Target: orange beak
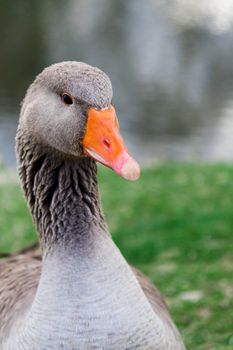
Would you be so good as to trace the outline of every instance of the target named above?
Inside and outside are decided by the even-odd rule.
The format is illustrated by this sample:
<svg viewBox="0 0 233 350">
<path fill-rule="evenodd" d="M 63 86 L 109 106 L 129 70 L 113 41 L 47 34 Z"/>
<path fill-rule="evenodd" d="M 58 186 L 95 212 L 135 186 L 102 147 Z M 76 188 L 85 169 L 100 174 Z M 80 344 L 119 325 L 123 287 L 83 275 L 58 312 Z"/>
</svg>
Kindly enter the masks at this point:
<svg viewBox="0 0 233 350">
<path fill-rule="evenodd" d="M 130 156 L 122 138 L 120 134 L 118 122 L 114 107 L 111 105 L 109 109 L 103 110 L 97 110 L 91 107 L 88 112 L 88 117 L 85 134 L 82 142 L 84 153 L 90 157 L 114 170 L 114 171 L 127 180 L 135 180 L 139 178 L 140 174 L 140 168 L 136 161 Z"/>
</svg>

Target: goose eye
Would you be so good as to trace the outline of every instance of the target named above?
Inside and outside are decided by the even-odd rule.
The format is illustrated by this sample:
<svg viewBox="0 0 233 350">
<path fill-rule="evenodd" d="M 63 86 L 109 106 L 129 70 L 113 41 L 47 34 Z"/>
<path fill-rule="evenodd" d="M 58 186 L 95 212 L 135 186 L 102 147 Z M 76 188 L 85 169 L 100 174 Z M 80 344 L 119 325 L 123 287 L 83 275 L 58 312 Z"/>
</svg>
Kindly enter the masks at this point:
<svg viewBox="0 0 233 350">
<path fill-rule="evenodd" d="M 65 93 L 61 96 L 63 102 L 67 105 L 69 105 L 73 104 L 73 100 L 71 96 Z"/>
</svg>

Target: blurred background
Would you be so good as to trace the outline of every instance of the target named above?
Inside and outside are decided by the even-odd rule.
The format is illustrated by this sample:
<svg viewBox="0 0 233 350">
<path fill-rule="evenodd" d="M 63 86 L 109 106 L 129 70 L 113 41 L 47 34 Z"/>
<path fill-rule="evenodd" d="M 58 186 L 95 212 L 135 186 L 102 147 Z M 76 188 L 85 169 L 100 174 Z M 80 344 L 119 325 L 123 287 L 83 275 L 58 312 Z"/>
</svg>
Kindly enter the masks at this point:
<svg viewBox="0 0 233 350">
<path fill-rule="evenodd" d="M 122 180 L 108 170 L 100 169 L 99 181 L 105 215 L 114 239 L 128 261 L 143 270 L 159 288 L 166 298 L 173 316 L 189 349 L 202 350 L 233 350 L 233 242 L 232 238 L 233 224 L 233 0 L 22 0 L 0 0 L 0 31 L 1 35 L 0 62 L 0 252 L 14 252 L 38 239 L 15 173 L 16 164 L 14 150 L 14 141 L 21 102 L 28 86 L 46 65 L 65 60 L 83 61 L 100 68 L 110 76 L 114 91 L 114 102 L 119 116 L 122 133 L 130 150 L 143 167 L 141 180 L 131 184 Z"/>
<path fill-rule="evenodd" d="M 110 76 L 114 89 L 114 103 L 117 107 L 122 131 L 133 153 L 143 165 L 159 159 L 166 160 L 233 160 L 233 62 L 233 0 L 167 0 L 162 1 L 150 0 L 145 1 L 137 0 L 66 0 L 25 0 L 1 1 L 0 23 L 1 36 L 0 67 L 0 157 L 7 166 L 15 166 L 14 139 L 19 112 L 19 105 L 29 84 L 44 67 L 58 61 L 69 60 L 83 61 L 101 68 Z"/>
</svg>

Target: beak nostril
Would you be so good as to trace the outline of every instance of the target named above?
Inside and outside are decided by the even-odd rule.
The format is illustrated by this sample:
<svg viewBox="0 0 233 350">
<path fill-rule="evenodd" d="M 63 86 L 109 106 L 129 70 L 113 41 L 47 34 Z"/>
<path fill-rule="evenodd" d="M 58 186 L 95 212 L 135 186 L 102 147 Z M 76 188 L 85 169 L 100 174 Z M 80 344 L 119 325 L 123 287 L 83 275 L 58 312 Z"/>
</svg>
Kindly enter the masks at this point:
<svg viewBox="0 0 233 350">
<path fill-rule="evenodd" d="M 104 139 L 103 142 L 105 147 L 109 149 L 111 148 L 110 141 L 108 139 Z"/>
</svg>

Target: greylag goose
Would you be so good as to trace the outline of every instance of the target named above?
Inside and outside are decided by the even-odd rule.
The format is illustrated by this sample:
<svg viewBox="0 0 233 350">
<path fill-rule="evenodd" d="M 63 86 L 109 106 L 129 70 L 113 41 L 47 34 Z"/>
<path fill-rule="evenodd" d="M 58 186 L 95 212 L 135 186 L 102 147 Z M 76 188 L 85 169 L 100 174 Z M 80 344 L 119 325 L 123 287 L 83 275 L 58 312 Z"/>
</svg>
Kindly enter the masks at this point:
<svg viewBox="0 0 233 350">
<path fill-rule="evenodd" d="M 97 170 L 95 161 L 102 163 L 127 180 L 136 180 L 139 176 L 139 166 L 129 154 L 120 134 L 116 113 L 112 103 L 112 87 L 108 76 L 99 69 L 80 62 L 64 62 L 50 66 L 42 71 L 28 89 L 22 105 L 16 140 L 19 177 L 35 224 L 39 233 L 42 250 L 42 261 L 27 253 L 1 259 L 0 266 L 0 349 L 7 350 L 77 349 L 82 350 L 93 349 L 120 350 L 127 349 L 180 350 L 185 348 L 179 333 L 170 316 L 166 306 L 158 291 L 142 273 L 129 266 L 114 243 L 104 220 L 97 188 Z"/>
</svg>

